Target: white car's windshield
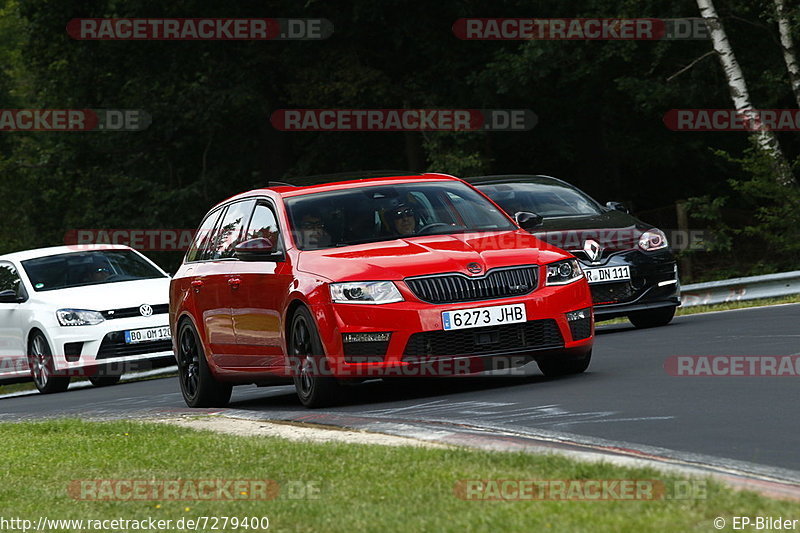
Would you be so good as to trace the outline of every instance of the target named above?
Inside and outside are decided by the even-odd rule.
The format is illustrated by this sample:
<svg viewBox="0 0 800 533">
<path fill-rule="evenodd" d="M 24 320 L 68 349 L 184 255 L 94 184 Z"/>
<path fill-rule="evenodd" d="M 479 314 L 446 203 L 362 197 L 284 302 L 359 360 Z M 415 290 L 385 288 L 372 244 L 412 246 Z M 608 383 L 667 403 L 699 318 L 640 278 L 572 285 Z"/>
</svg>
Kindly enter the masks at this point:
<svg viewBox="0 0 800 533">
<path fill-rule="evenodd" d="M 165 275 L 136 253 L 130 250 L 95 250 L 62 254 L 21 261 L 35 291 L 44 291 L 92 285 L 144 279 L 163 278 Z"/>
<path fill-rule="evenodd" d="M 460 182 L 422 182 L 405 184 L 379 185 L 349 189 L 334 192 L 316 193 L 290 198 L 286 202 L 298 247 L 303 250 L 324 248 L 426 235 L 489 231 L 512 230 L 517 227 L 494 206 L 472 188 Z"/>
</svg>

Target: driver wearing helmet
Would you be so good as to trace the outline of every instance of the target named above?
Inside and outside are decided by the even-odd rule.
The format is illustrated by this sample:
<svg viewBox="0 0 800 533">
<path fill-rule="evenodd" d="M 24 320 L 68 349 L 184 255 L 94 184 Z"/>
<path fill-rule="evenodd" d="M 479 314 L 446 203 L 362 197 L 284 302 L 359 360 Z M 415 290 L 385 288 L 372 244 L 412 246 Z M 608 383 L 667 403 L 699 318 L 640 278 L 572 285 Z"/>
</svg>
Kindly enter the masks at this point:
<svg viewBox="0 0 800 533">
<path fill-rule="evenodd" d="M 388 216 L 390 228 L 398 235 L 413 235 L 417 230 L 417 225 L 416 214 L 413 208 L 406 204 L 400 204 L 389 211 Z"/>
</svg>

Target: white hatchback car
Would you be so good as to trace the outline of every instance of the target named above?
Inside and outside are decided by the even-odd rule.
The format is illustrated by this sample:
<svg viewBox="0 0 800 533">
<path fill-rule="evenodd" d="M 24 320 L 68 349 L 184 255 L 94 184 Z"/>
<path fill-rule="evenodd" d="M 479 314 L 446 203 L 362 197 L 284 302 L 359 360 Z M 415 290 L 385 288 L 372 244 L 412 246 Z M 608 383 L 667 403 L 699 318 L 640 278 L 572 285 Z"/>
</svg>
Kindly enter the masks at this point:
<svg viewBox="0 0 800 533">
<path fill-rule="evenodd" d="M 116 383 L 124 371 L 137 366 L 142 361 L 173 357 L 171 338 L 168 322 L 169 275 L 140 253 L 126 246 L 114 245 L 81 245 L 37 249 L 0 256 L 0 380 L 32 377 L 39 392 L 48 393 L 66 390 L 72 375 L 85 375 L 97 386 Z"/>
</svg>

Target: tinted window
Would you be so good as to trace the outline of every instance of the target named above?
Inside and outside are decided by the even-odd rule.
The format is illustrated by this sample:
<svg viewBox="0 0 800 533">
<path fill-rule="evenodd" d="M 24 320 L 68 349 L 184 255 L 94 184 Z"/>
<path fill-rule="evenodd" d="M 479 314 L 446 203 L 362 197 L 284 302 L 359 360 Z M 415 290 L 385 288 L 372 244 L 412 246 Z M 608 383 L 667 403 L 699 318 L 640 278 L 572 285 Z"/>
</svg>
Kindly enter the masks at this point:
<svg viewBox="0 0 800 533">
<path fill-rule="evenodd" d="M 26 294 L 21 282 L 20 278 L 14 266 L 8 263 L 0 263 L 0 292 L 10 290 L 15 292 L 18 297 L 26 297 Z"/>
<path fill-rule="evenodd" d="M 274 213 L 268 205 L 260 203 L 255 208 L 255 209 L 244 240 L 259 238 L 266 238 L 271 240 L 274 244 L 278 245 L 279 241 L 279 234 L 277 221 Z"/>
<path fill-rule="evenodd" d="M 505 230 L 512 230 L 516 228 L 499 210 L 468 185 L 458 182 L 424 182 L 388 185 L 377 185 L 332 192 L 310 194 L 287 199 L 286 203 L 291 222 L 293 235 L 299 248 L 305 250 L 426 235 Z"/>
<path fill-rule="evenodd" d="M 528 211 L 546 217 L 588 215 L 600 214 L 601 210 L 595 202 L 578 190 L 567 185 L 555 182 L 545 183 L 518 183 L 483 185 L 477 187 L 504 209 L 508 213 L 513 216 L 515 212 Z"/>
<path fill-rule="evenodd" d="M 216 210 L 207 216 L 203 221 L 197 231 L 192 244 L 187 254 L 186 258 L 186 262 L 198 260 L 201 251 L 205 249 L 209 241 L 215 224 L 222 210 Z"/>
<path fill-rule="evenodd" d="M 247 227 L 256 200 L 246 200 L 232 203 L 224 214 L 220 223 L 216 226 L 208 248 L 207 253 L 203 255 L 211 260 L 231 258 L 234 256 L 234 247 L 243 240 L 245 230 Z"/>
<path fill-rule="evenodd" d="M 140 255 L 132 250 L 96 250 L 55 255 L 23 261 L 21 262 L 35 291 L 55 290 L 72 287 L 165 277 L 166 276 Z"/>
</svg>

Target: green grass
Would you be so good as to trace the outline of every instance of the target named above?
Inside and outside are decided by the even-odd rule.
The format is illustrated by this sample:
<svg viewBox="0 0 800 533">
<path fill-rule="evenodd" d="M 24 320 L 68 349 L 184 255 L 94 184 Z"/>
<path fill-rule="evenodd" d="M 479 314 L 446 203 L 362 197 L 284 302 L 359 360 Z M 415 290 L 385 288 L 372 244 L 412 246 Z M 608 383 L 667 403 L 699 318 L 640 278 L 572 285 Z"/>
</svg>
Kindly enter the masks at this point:
<svg viewBox="0 0 800 533">
<path fill-rule="evenodd" d="M 5 385 L 0 385 L 0 394 L 7 394 L 31 390 L 35 390 L 35 387 L 33 383 L 29 381 L 30 382 L 25 382 L 9 384 Z"/>
<path fill-rule="evenodd" d="M 800 294 L 796 294 L 778 298 L 770 298 L 727 302 L 719 304 L 709 305 L 703 305 L 687 307 L 679 307 L 676 314 L 680 316 L 709 312 L 765 306 L 794 303 L 800 303 Z"/>
<path fill-rule="evenodd" d="M 99 423 L 65 420 L 44 422 L 0 424 L 0 443 L 3 465 L 0 481 L 1 516 L 38 520 L 39 516 L 62 519 L 156 518 L 161 519 L 206 516 L 269 516 L 271 531 L 369 531 L 525 531 L 614 532 L 713 531 L 712 521 L 715 517 L 748 516 L 800 516 L 800 503 L 770 500 L 748 492 L 735 492 L 714 482 L 707 485 L 707 499 L 603 502 L 465 501 L 453 495 L 456 481 L 468 479 L 662 479 L 668 482 L 676 480 L 649 469 L 631 469 L 577 462 L 556 456 L 488 452 L 462 449 L 432 449 L 373 446 L 336 443 L 320 444 L 300 443 L 273 438 L 232 436 L 132 421 Z M 274 479 L 284 488 L 293 483 L 315 482 L 320 494 L 314 499 L 291 499 L 283 492 L 271 501 L 82 501 L 71 498 L 66 490 L 71 480 L 92 479 L 211 479 Z"/>
</svg>

